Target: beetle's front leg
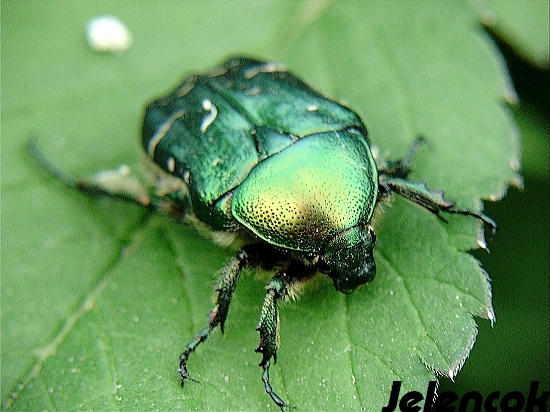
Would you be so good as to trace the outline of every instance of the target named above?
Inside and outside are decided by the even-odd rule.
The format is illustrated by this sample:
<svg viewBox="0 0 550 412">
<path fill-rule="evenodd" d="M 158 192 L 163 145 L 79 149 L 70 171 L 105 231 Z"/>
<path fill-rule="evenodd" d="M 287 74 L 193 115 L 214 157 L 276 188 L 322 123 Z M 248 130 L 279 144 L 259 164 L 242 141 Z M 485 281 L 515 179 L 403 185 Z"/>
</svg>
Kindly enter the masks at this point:
<svg viewBox="0 0 550 412">
<path fill-rule="evenodd" d="M 279 272 L 271 279 L 266 288 L 267 290 L 261 309 L 259 322 L 256 329 L 260 334 L 260 342 L 255 351 L 262 354 L 262 360 L 259 366 L 263 367 L 262 379 L 266 391 L 277 405 L 283 410 L 284 407 L 290 407 L 273 390 L 269 380 L 269 373 L 270 361 L 271 357 L 276 364 L 276 353 L 280 344 L 279 331 L 279 318 L 277 301 L 286 299 L 291 291 L 296 282 L 296 279 L 288 276 L 283 272 Z"/>
<path fill-rule="evenodd" d="M 188 374 L 187 365 L 188 358 L 196 349 L 200 344 L 206 340 L 214 328 L 219 325 L 223 334 L 225 321 L 228 313 L 229 307 L 240 273 L 243 268 L 248 267 L 261 267 L 265 269 L 270 269 L 278 262 L 285 257 L 285 253 L 277 250 L 269 246 L 261 244 L 250 244 L 243 247 L 238 253 L 223 269 L 216 286 L 215 290 L 217 294 L 216 304 L 209 313 L 209 324 L 197 334 L 194 339 L 187 344 L 185 350 L 180 356 L 180 366 L 178 370 L 181 376 L 181 385 L 184 385 L 185 380 L 190 380 L 195 382 L 197 381 Z"/>
<path fill-rule="evenodd" d="M 206 340 L 214 328 L 219 324 L 223 334 L 224 330 L 224 325 L 233 293 L 241 271 L 247 260 L 247 255 L 244 248 L 224 268 L 216 286 L 215 290 L 218 294 L 216 303 L 209 314 L 210 321 L 206 327 L 198 333 L 194 339 L 186 345 L 186 349 L 180 356 L 180 367 L 178 370 L 181 376 L 181 385 L 183 386 L 186 379 L 197 382 L 195 379 L 189 376 L 187 368 L 187 361 L 189 357 L 196 349 L 198 345 Z"/>
</svg>

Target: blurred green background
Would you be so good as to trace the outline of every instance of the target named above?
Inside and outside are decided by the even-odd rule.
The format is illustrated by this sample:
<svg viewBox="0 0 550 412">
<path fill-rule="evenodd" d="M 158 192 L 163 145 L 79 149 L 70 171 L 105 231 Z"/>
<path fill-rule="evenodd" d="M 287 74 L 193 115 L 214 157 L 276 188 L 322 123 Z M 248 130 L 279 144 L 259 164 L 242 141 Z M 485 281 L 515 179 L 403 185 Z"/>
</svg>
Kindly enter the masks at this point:
<svg viewBox="0 0 550 412">
<path fill-rule="evenodd" d="M 2 255 L 21 256 L 16 266 L 20 283 L 30 290 L 37 287 L 35 262 L 47 257 L 49 268 L 61 278 L 49 280 L 68 283 L 65 290 L 75 291 L 75 302 L 65 302 L 65 296 L 49 296 L 42 302 L 21 301 L 8 307 L 4 305 L 4 297 L 17 302 L 4 283 L 5 268 L 2 264 L 2 323 L 7 318 L 46 335 L 62 326 L 59 320 L 72 311 L 84 284 L 94 285 L 96 278 L 86 279 L 86 272 L 94 273 L 94 268 L 80 268 L 77 262 L 64 262 L 52 252 L 57 249 L 56 238 L 69 244 L 64 251 L 68 257 L 88 250 L 99 257 L 91 264 L 101 268 L 114 257 L 100 255 L 109 245 L 87 242 L 89 233 L 74 233 L 71 228 L 81 225 L 89 231 L 104 231 L 115 238 L 124 231 L 128 221 L 139 221 L 140 213 L 131 207 L 119 206 L 115 212 L 102 212 L 79 196 L 71 196 L 54 184 L 40 189 L 29 183 L 43 178 L 25 155 L 24 144 L 29 134 L 37 133 L 50 142 L 49 153 L 75 174 L 87 175 L 103 164 L 115 165 L 130 158 L 126 144 L 108 144 L 113 136 L 134 143 L 142 105 L 153 97 L 149 90 L 164 91 L 182 76 L 181 59 L 186 58 L 185 65 L 198 70 L 212 64 L 212 57 L 238 51 L 241 44 L 260 53 L 265 38 L 276 38 L 279 30 L 292 30 L 295 20 L 299 6 L 288 7 L 288 2 L 257 2 L 248 10 L 245 2 L 233 2 L 207 16 L 199 2 L 188 2 L 197 19 L 186 19 L 187 27 L 161 27 L 158 22 L 175 22 L 170 2 L 161 3 L 145 18 L 133 12 L 135 2 L 42 2 L 3 0 L 2 6 L 2 136 L 1 140 L 2 194 Z M 523 191 L 511 188 L 504 199 L 496 203 L 486 202 L 486 212 L 500 224 L 500 231 L 489 245 L 492 253 L 474 252 L 492 278 L 494 306 L 497 320 L 493 328 L 487 320 L 478 319 L 479 333 L 474 349 L 454 383 L 441 378 L 441 389 L 463 393 L 474 390 L 487 394 L 493 391 L 519 390 L 526 394 L 532 379 L 541 381 L 541 390 L 550 386 L 550 234 L 549 175 L 548 2 L 469 2 L 477 10 L 489 36 L 495 39 L 504 56 L 503 63 L 509 67 L 519 98 L 512 111 L 521 130 Z M 135 48 L 122 55 L 97 55 L 85 46 L 84 26 L 88 18 L 108 12 L 123 18 L 135 35 L 135 42 L 142 47 L 138 54 Z M 36 239 L 50 239 L 29 217 L 41 210 L 36 204 L 59 212 L 59 231 L 51 236 L 51 244 L 36 244 Z M 6 239 L 4 228 L 8 219 L 10 231 L 17 226 L 22 242 L 15 244 Z M 51 191 L 59 192 L 64 204 L 43 205 Z M 325 46 L 310 38 L 312 55 L 324 56 Z M 18 191 L 25 191 L 34 201 L 16 205 Z M 331 2 L 308 2 L 310 8 L 321 12 Z M 207 30 L 200 23 L 206 19 L 216 21 L 215 33 Z M 146 41 L 148 33 L 156 39 L 175 34 L 163 44 Z M 274 59 L 293 44 L 275 44 Z M 65 152 L 67 140 L 81 138 L 86 143 L 67 145 L 75 151 Z M 209 288 L 197 293 L 197 300 L 208 302 Z M 316 77 L 330 85 L 332 81 L 320 68 Z M 217 267 L 227 256 L 219 250 L 213 259 Z M 192 315 L 202 325 L 206 310 Z M 33 311 L 42 314 L 46 324 L 33 319 Z M 227 33 L 224 45 L 215 41 L 220 33 Z M 176 312 L 173 318 L 161 320 L 178 325 Z M 63 302 L 65 307 L 48 306 L 52 301 Z M 2 342 L 10 338 L 2 326 Z M 174 284 L 174 296 L 181 286 L 178 279 Z M 146 77 L 147 87 L 135 88 Z M 39 246 L 43 249 L 40 254 L 30 249 Z M 67 273 L 75 273 L 75 279 L 66 279 Z M 14 389 L 2 387 L 3 395 Z M 7 214 L 6 210 L 26 213 Z M 29 309 L 19 312 L 18 305 Z M 171 361 L 163 367 L 173 368 Z"/>
<path fill-rule="evenodd" d="M 517 10 L 521 2 L 503 2 L 496 5 L 505 8 L 511 6 L 500 22 L 498 27 L 489 27 L 488 31 L 493 36 L 504 56 L 520 101 L 513 109 L 522 134 L 522 172 L 524 179 L 524 190 L 511 188 L 504 199 L 496 203 L 486 202 L 486 212 L 501 224 L 501 230 L 490 245 L 491 254 L 475 252 L 492 278 L 494 307 L 497 321 L 492 328 L 487 321 L 480 321 L 477 341 L 469 358 L 454 384 L 443 379 L 441 389 L 464 393 L 475 390 L 487 395 L 494 391 L 506 392 L 516 390 L 527 394 L 531 380 L 540 380 L 540 390 L 550 388 L 550 183 L 549 176 L 550 96 L 548 62 L 548 50 L 541 64 L 531 58 L 529 52 L 521 47 L 510 26 L 517 24 L 516 17 L 528 19 L 525 12 Z M 521 27 L 527 29 L 531 23 L 526 22 Z"/>
</svg>

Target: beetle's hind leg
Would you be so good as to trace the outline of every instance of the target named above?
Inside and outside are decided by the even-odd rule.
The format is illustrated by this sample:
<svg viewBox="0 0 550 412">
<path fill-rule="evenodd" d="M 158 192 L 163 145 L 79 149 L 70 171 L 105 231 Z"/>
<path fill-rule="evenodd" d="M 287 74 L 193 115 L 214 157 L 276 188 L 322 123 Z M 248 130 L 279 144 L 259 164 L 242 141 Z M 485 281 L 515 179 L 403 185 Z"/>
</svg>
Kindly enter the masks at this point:
<svg viewBox="0 0 550 412">
<path fill-rule="evenodd" d="M 75 189 L 90 197 L 109 197 L 140 205 L 149 210 L 167 215 L 181 221 L 189 208 L 186 204 L 185 199 L 179 192 L 167 193 L 161 196 L 150 193 L 131 172 L 130 167 L 125 165 L 120 166 L 116 169 L 97 172 L 89 179 L 83 179 L 75 178 L 64 172 L 54 164 L 44 155 L 39 146 L 35 137 L 27 142 L 27 151 L 36 162 L 40 166 L 49 174 L 67 186 Z"/>
<path fill-rule="evenodd" d="M 129 202 L 141 204 L 143 206 L 148 207 L 150 201 L 146 191 L 133 175 L 130 174 L 131 170 L 128 166 L 124 165 L 114 170 L 103 171 L 97 173 L 89 180 L 74 178 L 63 171 L 51 162 L 42 152 L 35 137 L 27 142 L 27 151 L 32 157 L 44 170 L 67 186 L 74 188 L 89 196 L 94 197 L 106 196 L 121 199 Z"/>
</svg>

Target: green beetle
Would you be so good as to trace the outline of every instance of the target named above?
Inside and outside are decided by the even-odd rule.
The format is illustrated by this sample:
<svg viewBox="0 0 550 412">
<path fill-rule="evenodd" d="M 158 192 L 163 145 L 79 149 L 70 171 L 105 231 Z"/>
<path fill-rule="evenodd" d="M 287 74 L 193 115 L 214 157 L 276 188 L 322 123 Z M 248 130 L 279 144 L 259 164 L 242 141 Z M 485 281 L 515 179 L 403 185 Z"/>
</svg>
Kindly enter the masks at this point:
<svg viewBox="0 0 550 412">
<path fill-rule="evenodd" d="M 457 208 L 439 192 L 430 191 L 424 184 L 406 181 L 419 139 L 404 159 L 377 165 L 370 149 L 366 127 L 355 112 L 323 96 L 278 64 L 235 56 L 203 75 L 191 75 L 171 93 L 152 102 L 146 108 L 142 132 L 143 149 L 153 166 L 155 181 L 153 191 L 146 191 L 127 176 L 101 174 L 91 181 L 72 180 L 47 162 L 32 142 L 29 148 L 37 160 L 53 174 L 87 194 L 115 196 L 170 215 L 178 219 L 192 216 L 215 231 L 231 232 L 244 240 L 244 246 L 223 270 L 216 287 L 217 301 L 209 316 L 210 322 L 187 346 L 180 358 L 181 385 L 190 378 L 187 368 L 188 358 L 218 324 L 223 333 L 230 302 L 241 270 L 245 268 L 275 269 L 276 273 L 268 282 L 257 328 L 261 339 L 256 351 L 261 353 L 262 378 L 266 391 L 281 409 L 288 406 L 272 389 L 269 379 L 270 360 L 275 362 L 279 341 L 279 319 L 277 302 L 291 296 L 301 284 L 319 272 L 326 274 L 332 279 L 336 290 L 347 294 L 373 279 L 377 270 L 372 252 L 377 238 L 369 223 L 380 200 L 394 192 L 440 216 L 440 212 L 457 213 L 479 218 L 495 231 L 496 223 L 484 214 Z"/>
</svg>

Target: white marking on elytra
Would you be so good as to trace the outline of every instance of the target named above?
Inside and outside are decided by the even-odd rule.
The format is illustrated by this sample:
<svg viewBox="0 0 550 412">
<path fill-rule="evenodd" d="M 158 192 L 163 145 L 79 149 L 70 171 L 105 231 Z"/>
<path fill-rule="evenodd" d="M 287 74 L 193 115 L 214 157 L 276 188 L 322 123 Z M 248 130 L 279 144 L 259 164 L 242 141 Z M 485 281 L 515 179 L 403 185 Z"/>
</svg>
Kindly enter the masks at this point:
<svg viewBox="0 0 550 412">
<path fill-rule="evenodd" d="M 318 110 L 318 106 L 314 105 L 308 105 L 306 109 L 307 111 L 312 112 L 316 111 Z"/>
<path fill-rule="evenodd" d="M 162 139 L 170 129 L 175 120 L 183 116 L 186 110 L 183 109 L 176 112 L 171 116 L 158 128 L 156 132 L 149 141 L 147 148 L 147 152 L 152 158 L 154 155 L 154 153 L 157 146 Z"/>
<path fill-rule="evenodd" d="M 218 112 L 216 106 L 212 104 L 212 103 L 209 99 L 205 99 L 202 101 L 202 105 L 203 109 L 209 111 L 209 112 L 204 118 L 202 122 L 200 128 L 201 133 L 205 133 L 208 127 L 213 123 L 217 116 Z"/>
<path fill-rule="evenodd" d="M 173 173 L 175 169 L 176 162 L 174 158 L 173 157 L 169 157 L 167 160 L 167 168 L 169 172 Z"/>
<path fill-rule="evenodd" d="M 183 97 L 189 93 L 190 91 L 194 89 L 195 85 L 196 78 L 194 77 L 193 77 L 183 84 L 178 91 L 178 97 Z"/>
<path fill-rule="evenodd" d="M 221 158 L 218 157 L 214 159 L 212 163 L 212 167 L 214 167 L 221 163 L 222 159 L 221 161 Z"/>
<path fill-rule="evenodd" d="M 264 64 L 255 66 L 249 69 L 244 72 L 244 77 L 247 79 L 251 79 L 259 73 L 286 72 L 286 66 L 277 63 L 269 62 Z"/>
<path fill-rule="evenodd" d="M 245 95 L 249 96 L 251 95 L 255 95 L 261 93 L 261 89 L 259 87 L 255 87 L 245 91 Z"/>
<path fill-rule="evenodd" d="M 221 66 L 217 67 L 216 67 L 207 72 L 206 75 L 210 77 L 217 77 L 226 74 L 228 70 L 227 67 Z"/>
</svg>

